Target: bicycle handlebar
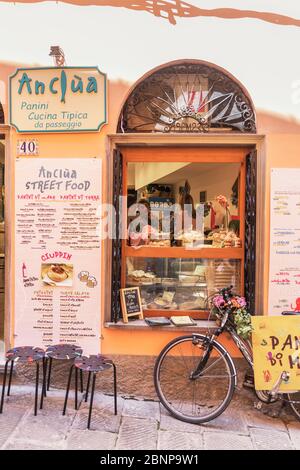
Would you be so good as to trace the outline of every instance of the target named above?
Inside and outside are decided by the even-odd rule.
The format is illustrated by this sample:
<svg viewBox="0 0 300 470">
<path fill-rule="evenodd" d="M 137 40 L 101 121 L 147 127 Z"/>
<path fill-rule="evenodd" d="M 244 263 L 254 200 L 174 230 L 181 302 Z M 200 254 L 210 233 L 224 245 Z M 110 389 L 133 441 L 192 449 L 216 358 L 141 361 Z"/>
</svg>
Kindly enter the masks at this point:
<svg viewBox="0 0 300 470">
<path fill-rule="evenodd" d="M 223 296 L 226 301 L 229 297 L 230 297 L 232 293 L 233 285 L 229 285 L 231 286 L 220 289 L 219 293 Z"/>
<path fill-rule="evenodd" d="M 233 285 L 230 285 L 230 286 L 220 289 L 220 293 L 230 292 L 233 288 Z"/>
</svg>

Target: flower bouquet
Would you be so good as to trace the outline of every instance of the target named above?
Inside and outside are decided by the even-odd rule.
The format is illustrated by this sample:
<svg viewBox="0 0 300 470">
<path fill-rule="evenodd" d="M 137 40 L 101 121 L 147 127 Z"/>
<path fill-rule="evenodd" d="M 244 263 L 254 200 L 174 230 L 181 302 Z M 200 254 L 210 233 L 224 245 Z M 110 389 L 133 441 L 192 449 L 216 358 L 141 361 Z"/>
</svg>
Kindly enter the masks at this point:
<svg viewBox="0 0 300 470">
<path fill-rule="evenodd" d="M 227 199 L 226 196 L 222 195 L 218 195 L 216 199 L 217 201 L 220 205 L 225 211 L 225 215 L 224 220 L 225 229 L 228 230 L 230 214 L 229 209 L 229 204 Z"/>
<path fill-rule="evenodd" d="M 238 335 L 247 341 L 252 331 L 251 320 L 251 316 L 247 309 L 247 304 L 245 298 L 240 296 L 234 295 L 226 302 L 223 296 L 217 293 L 212 299 L 212 304 L 213 306 L 212 311 L 219 320 L 228 308 L 230 309 L 229 317 L 232 321 L 235 326 Z"/>
</svg>

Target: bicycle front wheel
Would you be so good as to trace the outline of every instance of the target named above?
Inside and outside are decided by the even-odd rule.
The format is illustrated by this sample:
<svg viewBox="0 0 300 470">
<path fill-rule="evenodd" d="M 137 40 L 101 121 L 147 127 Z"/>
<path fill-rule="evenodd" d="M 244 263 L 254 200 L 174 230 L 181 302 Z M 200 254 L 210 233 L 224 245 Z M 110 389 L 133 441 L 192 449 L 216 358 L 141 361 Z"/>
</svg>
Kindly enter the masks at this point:
<svg viewBox="0 0 300 470">
<path fill-rule="evenodd" d="M 289 402 L 290 407 L 297 418 L 300 422 L 300 392 L 298 391 L 299 392 L 288 393 L 285 395 L 285 399 Z"/>
<path fill-rule="evenodd" d="M 214 340 L 207 360 L 207 339 L 204 335 L 196 334 L 176 338 L 165 346 L 156 360 L 154 371 L 154 381 L 157 394 L 162 404 L 175 418 L 190 423 L 199 424 L 207 422 L 215 418 L 225 411 L 231 400 L 235 389 L 236 381 L 236 370 L 232 360 L 224 347 Z M 198 378 L 194 378 L 193 374 L 199 367 L 199 363 L 202 369 L 200 374 L 196 374 Z"/>
</svg>

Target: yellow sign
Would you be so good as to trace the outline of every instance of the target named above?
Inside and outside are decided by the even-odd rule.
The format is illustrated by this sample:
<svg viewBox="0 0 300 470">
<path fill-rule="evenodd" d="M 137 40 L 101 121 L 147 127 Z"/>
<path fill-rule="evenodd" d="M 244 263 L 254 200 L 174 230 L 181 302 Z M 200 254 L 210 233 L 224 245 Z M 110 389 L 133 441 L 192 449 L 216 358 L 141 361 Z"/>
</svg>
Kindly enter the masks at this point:
<svg viewBox="0 0 300 470">
<path fill-rule="evenodd" d="M 16 73 L 10 77 L 10 124 L 15 127 L 18 132 L 26 133 L 55 132 L 74 132 L 99 131 L 107 121 L 106 98 L 106 75 L 99 71 L 97 67 L 54 67 L 48 68 L 17 69 Z"/>
<path fill-rule="evenodd" d="M 254 365 L 255 388 L 258 390 L 271 390 L 279 379 L 283 371 L 287 372 L 289 376 L 287 382 L 282 382 L 279 391 L 292 391 L 300 390 L 300 316 L 279 317 L 268 317 L 258 316 L 252 318 L 252 325 L 254 329 L 252 333 Z"/>
</svg>

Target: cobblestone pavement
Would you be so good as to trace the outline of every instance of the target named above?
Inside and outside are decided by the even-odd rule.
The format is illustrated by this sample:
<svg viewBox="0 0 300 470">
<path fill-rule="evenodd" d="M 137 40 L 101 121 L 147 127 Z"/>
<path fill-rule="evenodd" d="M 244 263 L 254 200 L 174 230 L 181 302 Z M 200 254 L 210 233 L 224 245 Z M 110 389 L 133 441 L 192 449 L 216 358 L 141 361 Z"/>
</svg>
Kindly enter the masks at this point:
<svg viewBox="0 0 300 470">
<path fill-rule="evenodd" d="M 65 393 L 61 390 L 50 390 L 46 399 L 44 409 L 39 411 L 36 418 L 33 414 L 34 387 L 17 385 L 12 387 L 12 395 L 6 399 L 3 413 L 0 417 L 0 449 L 14 450 L 21 449 L 53 449 L 118 450 L 131 449 L 154 450 L 158 449 L 167 450 L 253 449 L 291 450 L 300 448 L 300 423 L 295 420 L 288 409 L 281 410 L 279 417 L 271 417 L 270 414 L 278 415 L 279 406 L 272 405 L 259 411 L 253 406 L 256 399 L 251 390 L 242 389 L 237 391 L 231 405 L 222 416 L 205 425 L 193 425 L 176 420 L 170 416 L 158 402 L 118 396 L 118 416 L 113 415 L 113 397 L 98 392 L 95 396 L 91 430 L 86 430 L 88 406 L 81 398 L 78 412 L 74 410 L 74 397 L 71 392 L 66 416 L 61 416 Z M 267 410 L 269 415 L 263 414 Z"/>
</svg>

